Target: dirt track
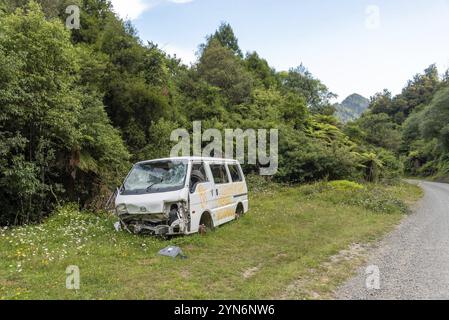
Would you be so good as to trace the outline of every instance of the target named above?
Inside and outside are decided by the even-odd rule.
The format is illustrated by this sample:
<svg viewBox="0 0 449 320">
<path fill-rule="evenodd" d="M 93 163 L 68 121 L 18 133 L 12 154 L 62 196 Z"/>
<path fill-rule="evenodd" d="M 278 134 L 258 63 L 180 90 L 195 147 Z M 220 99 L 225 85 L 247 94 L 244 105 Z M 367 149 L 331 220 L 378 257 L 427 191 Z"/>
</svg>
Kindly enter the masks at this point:
<svg viewBox="0 0 449 320">
<path fill-rule="evenodd" d="M 449 184 L 426 182 L 416 182 L 425 190 L 425 195 L 418 205 L 414 213 L 405 219 L 398 228 L 385 238 L 371 254 L 366 265 L 358 271 L 357 275 L 342 286 L 336 293 L 336 299 L 355 299 L 359 300 L 372 299 L 449 299 Z M 367 266 L 377 266 L 380 273 L 380 289 L 367 289 L 366 283 L 367 277 L 366 270 Z"/>
</svg>

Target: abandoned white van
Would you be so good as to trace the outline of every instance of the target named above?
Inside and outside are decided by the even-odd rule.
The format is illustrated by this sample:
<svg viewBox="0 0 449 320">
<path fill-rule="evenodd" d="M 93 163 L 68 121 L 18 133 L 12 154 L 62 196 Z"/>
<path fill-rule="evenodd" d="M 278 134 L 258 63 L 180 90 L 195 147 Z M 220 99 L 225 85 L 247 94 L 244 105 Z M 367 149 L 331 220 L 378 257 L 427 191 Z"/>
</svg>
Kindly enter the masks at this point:
<svg viewBox="0 0 449 320">
<path fill-rule="evenodd" d="M 115 209 L 120 221 L 121 227 L 130 232 L 163 236 L 189 234 L 200 232 L 204 233 L 218 226 L 238 218 L 248 211 L 248 192 L 246 182 L 240 164 L 236 160 L 212 158 L 192 157 L 153 160 L 140 162 L 134 165 L 117 194 L 115 201 Z"/>
</svg>

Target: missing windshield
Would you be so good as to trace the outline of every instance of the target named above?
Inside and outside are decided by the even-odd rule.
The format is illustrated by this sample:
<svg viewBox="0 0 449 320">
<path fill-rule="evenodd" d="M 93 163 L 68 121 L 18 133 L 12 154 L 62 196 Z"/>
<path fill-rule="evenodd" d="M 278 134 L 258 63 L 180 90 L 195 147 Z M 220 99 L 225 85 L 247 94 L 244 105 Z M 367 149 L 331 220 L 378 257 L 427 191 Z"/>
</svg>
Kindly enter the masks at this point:
<svg viewBox="0 0 449 320">
<path fill-rule="evenodd" d="M 150 193 L 174 191 L 182 189 L 185 184 L 185 179 L 187 171 L 187 162 L 185 161 L 166 160 L 166 161 L 149 162 L 136 164 L 129 174 L 122 187 L 121 194 L 125 195 L 136 194 L 146 194 Z"/>
</svg>

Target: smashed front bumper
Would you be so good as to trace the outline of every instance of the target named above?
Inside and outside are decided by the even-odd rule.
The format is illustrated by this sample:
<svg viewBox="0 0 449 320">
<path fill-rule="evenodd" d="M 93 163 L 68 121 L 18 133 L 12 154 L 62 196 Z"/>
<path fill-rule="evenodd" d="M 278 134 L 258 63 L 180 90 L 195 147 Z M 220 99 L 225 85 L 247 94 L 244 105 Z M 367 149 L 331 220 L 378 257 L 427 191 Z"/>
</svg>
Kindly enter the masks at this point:
<svg viewBox="0 0 449 320">
<path fill-rule="evenodd" d="M 129 213 L 122 209 L 120 210 L 115 210 L 120 222 L 121 227 L 131 233 L 136 234 L 142 234 L 158 236 L 166 236 L 187 234 L 190 229 L 190 220 L 184 203 L 180 202 L 166 206 L 163 213 Z"/>
</svg>

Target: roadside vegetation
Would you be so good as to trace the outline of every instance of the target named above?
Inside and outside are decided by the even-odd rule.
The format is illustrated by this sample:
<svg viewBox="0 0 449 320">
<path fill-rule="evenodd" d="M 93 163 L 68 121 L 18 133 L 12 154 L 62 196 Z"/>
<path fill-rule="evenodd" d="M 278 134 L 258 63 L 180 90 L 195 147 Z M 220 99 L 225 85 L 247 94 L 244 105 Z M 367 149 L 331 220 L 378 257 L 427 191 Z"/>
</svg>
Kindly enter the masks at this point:
<svg viewBox="0 0 449 320">
<path fill-rule="evenodd" d="M 418 74 L 413 77 L 398 95 L 394 96 L 387 89 L 371 98 L 370 104 L 367 112 L 359 119 L 347 124 L 344 130 L 351 139 L 361 144 L 368 144 L 373 147 L 382 148 L 388 150 L 401 162 L 405 175 L 445 182 L 449 182 L 449 129 L 448 125 L 449 113 L 449 74 L 447 70 L 442 76 L 435 65 L 430 65 L 422 74 Z"/>
<path fill-rule="evenodd" d="M 394 227 L 408 211 L 408 206 L 421 196 L 419 187 L 401 183 L 388 186 L 377 184 L 360 184 L 344 181 L 297 186 L 280 185 L 257 179 L 251 179 L 251 211 L 239 220 L 219 228 L 205 236 L 196 235 L 165 240 L 149 237 L 142 237 L 115 231 L 112 225 L 116 218 L 105 213 L 79 212 L 76 205 L 67 205 L 60 208 L 42 224 L 0 229 L 0 299 L 257 299 L 331 299 L 333 289 L 351 274 L 363 260 L 366 244 L 376 240 Z M 80 267 L 80 290 L 66 290 L 66 268 L 71 264 Z M 168 245 L 179 245 L 188 259 L 175 259 L 159 256 L 156 252 Z"/>
<path fill-rule="evenodd" d="M 402 164 L 393 152 L 344 132 L 344 126 L 334 115 L 335 109 L 330 100 L 336 96 L 302 64 L 287 71 L 277 71 L 254 51 L 244 53 L 230 24 L 223 23 L 199 45 L 197 61 L 190 66 L 167 54 L 154 43 L 143 43 L 131 23 L 117 18 L 107 0 L 35 0 L 5 0 L 0 2 L 0 195 L 2 202 L 0 225 L 16 225 L 41 221 L 51 213 L 58 204 L 77 202 L 82 209 L 100 209 L 113 190 L 119 185 L 133 162 L 168 156 L 174 143 L 169 140 L 173 129 L 184 128 L 191 132 L 193 121 L 201 121 L 202 129 L 279 129 L 279 171 L 272 179 L 285 183 L 308 183 L 323 180 L 355 179 L 375 182 L 396 179 L 402 174 Z M 65 26 L 67 4 L 79 4 L 82 29 L 68 30 Z M 259 171 L 256 165 L 244 165 L 245 174 Z"/>
</svg>

